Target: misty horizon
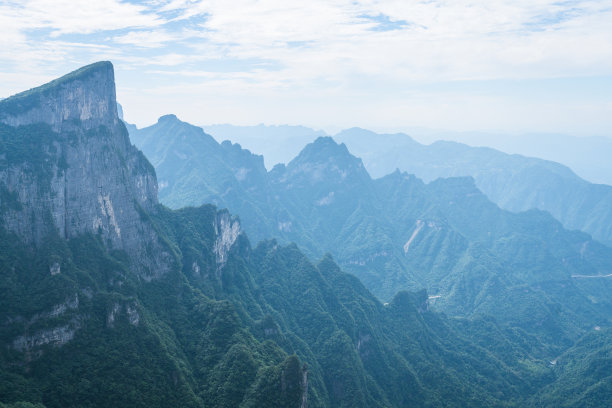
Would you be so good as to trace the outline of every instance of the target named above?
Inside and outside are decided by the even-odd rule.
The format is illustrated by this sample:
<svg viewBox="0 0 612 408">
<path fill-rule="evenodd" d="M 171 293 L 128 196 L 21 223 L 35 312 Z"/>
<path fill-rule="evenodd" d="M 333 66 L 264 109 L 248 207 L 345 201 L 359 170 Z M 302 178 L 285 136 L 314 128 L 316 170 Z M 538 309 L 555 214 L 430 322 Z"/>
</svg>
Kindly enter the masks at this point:
<svg viewBox="0 0 612 408">
<path fill-rule="evenodd" d="M 0 71 L 0 95 L 7 96 L 97 60 L 108 59 L 116 64 L 117 94 L 132 122 L 143 128 L 164 114 L 174 113 L 192 124 L 230 123 L 240 125 L 289 123 L 333 131 L 354 126 L 392 133 L 418 127 L 465 132 L 518 133 L 553 133 L 580 136 L 610 136 L 612 132 L 612 44 L 611 11 L 606 2 L 582 1 L 567 3 L 553 1 L 498 3 L 491 7 L 489 2 L 420 2 L 416 3 L 320 1 L 286 7 L 275 1 L 229 4 L 221 2 L 125 2 L 110 0 L 100 4 L 82 4 L 77 15 L 50 2 L 26 2 L 22 7 L 12 3 L 0 5 L 0 31 L 5 42 L 0 57 L 4 63 Z M 110 18 L 116 12 L 122 18 Z"/>
</svg>

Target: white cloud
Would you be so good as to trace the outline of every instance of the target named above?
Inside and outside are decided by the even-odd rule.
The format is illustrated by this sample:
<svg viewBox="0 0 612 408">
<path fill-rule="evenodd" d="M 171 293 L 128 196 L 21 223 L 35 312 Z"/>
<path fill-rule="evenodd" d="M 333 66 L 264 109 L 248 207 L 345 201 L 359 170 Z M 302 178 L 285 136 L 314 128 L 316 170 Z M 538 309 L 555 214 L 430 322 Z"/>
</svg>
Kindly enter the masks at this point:
<svg viewBox="0 0 612 408">
<path fill-rule="evenodd" d="M 355 74 L 393 76 L 403 80 L 442 80 L 606 74 L 612 67 L 612 1 L 581 1 L 561 3 L 555 0 L 474 1 L 460 0 L 447 1 L 311 0 L 307 2 L 271 0 L 233 0 L 147 2 L 139 5 L 115 0 L 82 1 L 66 0 L 30 0 L 22 3 L 10 2 L 0 6 L 0 27 L 4 44 L 25 42 L 29 30 L 46 29 L 51 31 L 45 42 L 66 34 L 87 34 L 132 29 L 107 37 L 114 46 L 135 46 L 143 48 L 159 48 L 177 43 L 188 46 L 182 51 L 186 61 L 198 61 L 204 52 L 209 58 L 266 59 L 283 67 L 282 75 L 299 80 L 307 80 L 325 75 L 331 77 Z M 373 31 L 377 23 L 365 16 L 384 16 L 393 21 L 405 21 L 410 23 L 402 29 L 390 31 Z M 208 17 L 198 25 L 174 30 L 164 27 L 168 22 L 189 18 L 197 15 Z"/>
<path fill-rule="evenodd" d="M 181 37 L 164 30 L 147 30 L 145 31 L 131 31 L 126 34 L 113 37 L 112 41 L 118 44 L 149 48 L 158 48 L 164 46 L 173 41 L 178 41 Z"/>
<path fill-rule="evenodd" d="M 570 6 L 551 1 L 473 1 L 425 2 L 373 1 L 356 4 L 348 1 L 309 1 L 290 6 L 281 1 L 244 1 L 235 2 L 211 1 L 195 5 L 211 16 L 204 26 L 211 31 L 209 38 L 215 44 L 225 45 L 224 52 L 232 57 L 251 58 L 257 57 L 277 60 L 290 70 L 315 73 L 322 68 L 344 75 L 351 72 L 367 74 L 395 75 L 403 79 L 456 79 L 583 75 L 586 66 L 589 74 L 610 72 L 612 57 L 608 52 L 612 43 L 612 25 L 603 22 L 612 21 L 611 2 L 588 2 L 570 5 L 580 10 L 571 12 L 572 19 L 558 21 L 557 16 L 567 12 Z M 357 17 L 365 14 L 372 15 L 383 14 L 394 20 L 403 20 L 413 23 L 407 29 L 373 33 L 371 23 Z M 292 49 L 286 44 L 293 41 L 308 43 L 306 49 Z"/>
<path fill-rule="evenodd" d="M 26 0 L 18 2 L 9 2 L 2 8 L 3 14 L 19 22 L 22 29 L 51 29 L 53 36 L 73 33 L 86 34 L 98 31 L 114 30 L 129 27 L 150 27 L 159 25 L 161 22 L 156 14 L 150 13 L 147 7 L 117 0 L 98 0 L 94 1 L 82 0 Z"/>
<path fill-rule="evenodd" d="M 431 84 L 451 81 L 514 80 L 573 77 L 609 76 L 612 68 L 612 0 L 579 0 L 568 2 L 553 0 L 361 0 L 312 0 L 306 1 L 274 0 L 184 0 L 129 2 L 117 0 L 27 0 L 2 2 L 0 9 L 0 73 L 21 72 L 26 76 L 60 74 L 68 66 L 73 68 L 96 59 L 113 59 L 119 73 L 124 70 L 133 87 L 137 83 L 169 101 L 173 92 L 182 94 L 184 100 L 205 94 L 222 98 L 246 109 L 245 100 L 259 105 L 252 111 L 262 115 L 277 113 L 287 118 L 298 116 L 288 111 L 292 102 L 313 120 L 318 114 L 330 121 L 337 116 L 347 123 L 353 116 L 376 115 L 378 121 L 409 120 L 411 116 L 403 112 L 417 112 L 412 117 L 433 118 L 437 107 L 459 122 L 462 112 L 475 123 L 477 117 L 467 110 L 468 95 L 448 95 L 438 92 L 410 96 L 415 84 Z M 377 19 L 387 21 L 406 21 L 405 25 L 392 30 L 381 30 Z M 489 111 L 492 101 L 471 95 L 473 104 Z M 23 81 L 0 85 L 0 95 L 6 94 Z M 138 114 L 143 117 L 153 111 L 149 102 Z M 188 103 L 176 98 L 179 107 Z M 454 101 L 463 107 L 451 106 L 448 101 Z M 492 98 L 501 106 L 508 103 Z"/>
</svg>

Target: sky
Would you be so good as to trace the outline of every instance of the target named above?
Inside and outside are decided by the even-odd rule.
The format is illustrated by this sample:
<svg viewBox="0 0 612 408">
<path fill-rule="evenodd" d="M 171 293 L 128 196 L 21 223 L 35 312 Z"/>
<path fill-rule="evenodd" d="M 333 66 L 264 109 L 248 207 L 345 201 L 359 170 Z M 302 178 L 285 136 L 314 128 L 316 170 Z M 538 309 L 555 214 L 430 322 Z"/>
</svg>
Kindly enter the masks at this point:
<svg viewBox="0 0 612 408">
<path fill-rule="evenodd" d="M 108 59 L 114 63 L 118 101 L 123 105 L 126 120 L 141 127 L 155 123 L 159 116 L 172 113 L 194 124 L 230 123 L 239 125 L 268 124 L 298 124 L 331 131 L 356 126 L 382 131 L 399 131 L 415 126 L 456 131 L 555 132 L 581 136 L 612 136 L 612 0 L 592 1 L 511 0 L 342 1 L 338 0 L 247 0 L 201 1 L 179 0 L 124 1 L 118 0 L 0 0 L 0 98 L 41 84 L 91 62 Z"/>
</svg>

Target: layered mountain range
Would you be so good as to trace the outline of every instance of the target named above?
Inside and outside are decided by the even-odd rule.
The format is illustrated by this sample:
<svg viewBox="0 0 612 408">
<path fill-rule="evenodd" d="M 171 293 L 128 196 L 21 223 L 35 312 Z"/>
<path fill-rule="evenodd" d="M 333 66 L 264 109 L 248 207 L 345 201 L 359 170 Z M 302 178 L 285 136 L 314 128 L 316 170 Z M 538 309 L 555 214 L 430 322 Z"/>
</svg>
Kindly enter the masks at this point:
<svg viewBox="0 0 612 408">
<path fill-rule="evenodd" d="M 434 132 L 438 135 L 433 141 L 442 139 L 458 141 L 473 146 L 487 146 L 507 153 L 539 158 L 560 163 L 571 168 L 578 176 L 593 183 L 612 185 L 612 166 L 609 159 L 609 152 L 612 147 L 612 138 L 604 136 L 573 136 L 564 134 L 544 133 L 502 134 L 479 132 L 444 133 Z"/>
<path fill-rule="evenodd" d="M 485 146 L 512 155 L 519 155 L 556 162 L 568 167 L 581 178 L 591 183 L 612 185 L 612 165 L 609 159 L 609 152 L 612 148 L 612 138 L 601 136 L 580 137 L 561 134 L 539 133 L 508 134 L 492 132 L 465 131 L 459 132 L 413 127 L 402 133 L 375 133 L 364 129 L 356 128 L 347 129 L 335 133 L 335 139 L 347 143 L 352 151 L 364 159 L 366 166 L 370 165 L 365 157 L 369 153 L 380 154 L 381 147 L 388 151 L 388 142 L 399 136 L 400 144 L 409 144 L 408 139 L 418 141 L 420 145 L 428 145 L 440 141 L 453 141 L 469 146 Z M 271 169 L 276 163 L 286 163 L 298 154 L 300 149 L 320 136 L 330 136 L 334 134 L 302 126 L 284 125 L 271 125 L 241 126 L 225 124 L 203 125 L 204 131 L 214 136 L 217 141 L 229 140 L 239 144 L 253 152 L 264 155 L 267 169 Z M 382 146 L 372 144 L 368 145 L 369 149 L 366 153 L 358 152 L 343 136 L 356 136 L 371 134 L 383 142 Z M 375 170 L 368 168 L 375 177 Z"/>
<path fill-rule="evenodd" d="M 201 128 L 207 133 L 213 135 L 217 141 L 231 140 L 238 143 L 245 148 L 263 155 L 267 169 L 271 169 L 275 165 L 279 163 L 285 163 L 297 155 L 304 146 L 319 137 L 328 135 L 323 130 L 315 130 L 307 127 L 286 125 L 274 126 L 265 125 L 261 124 L 256 126 L 240 126 L 225 124 L 206 125 Z"/>
<path fill-rule="evenodd" d="M 361 159 L 372 177 L 379 178 L 391 173 L 397 169 L 413 174 L 427 182 L 443 177 L 473 177 L 478 188 L 486 194 L 488 198 L 504 209 L 515 212 L 537 209 L 548 211 L 568 229 L 578 229 L 586 232 L 604 244 L 612 247 L 612 231 L 610 227 L 612 219 L 612 188 L 608 185 L 594 184 L 579 177 L 572 171 L 573 165 L 590 176 L 589 180 L 599 180 L 607 184 L 607 153 L 612 144 L 609 138 L 576 138 L 546 135 L 532 135 L 531 139 L 517 136 L 512 138 L 502 135 L 454 135 L 471 141 L 473 146 L 499 145 L 502 151 L 485 147 L 474 147 L 459 143 L 440 140 L 428 145 L 417 142 L 406 134 L 380 134 L 360 128 L 352 128 L 340 132 L 333 137 L 338 143 L 345 143 L 351 152 Z M 247 127 L 224 125 L 215 125 L 203 127 L 218 141 L 229 140 L 236 142 L 253 152 L 264 155 L 267 169 L 271 169 L 270 164 L 287 163 L 297 155 L 302 147 L 320 137 L 321 133 L 309 128 L 285 126 L 272 127 L 263 125 Z M 514 150 L 531 152 L 534 158 L 501 152 Z M 538 159 L 534 157 L 558 158 L 558 162 Z M 281 132 L 286 132 L 286 138 L 281 137 Z M 442 133 L 440 137 L 453 137 Z"/>
<path fill-rule="evenodd" d="M 154 163 L 164 187 L 160 193 L 162 201 L 177 207 L 210 201 L 239 215 L 249 236 L 256 241 L 268 237 L 275 237 L 284 242 L 296 242 L 309 256 L 318 257 L 329 251 L 344 269 L 354 274 L 380 299 L 388 302 L 399 290 L 428 290 L 436 309 L 457 316 L 492 315 L 503 317 L 504 321 L 556 341 L 568 342 L 596 326 L 607 325 L 611 309 L 609 272 L 612 268 L 612 250 L 583 233 L 568 231 L 547 213 L 536 210 L 520 213 L 505 212 L 486 198 L 471 178 L 440 179 L 427 184 L 413 176 L 397 171 L 378 179 L 372 179 L 361 160 L 352 155 L 344 144 L 337 144 L 332 138 L 323 137 L 306 146 L 295 159 L 266 173 L 261 157 L 228 142 L 218 143 L 200 129 L 171 117 L 164 117 L 153 127 L 132 131 L 134 141 Z M 192 174 L 207 182 L 205 186 L 187 180 Z"/>
<path fill-rule="evenodd" d="M 577 287 L 564 272 L 596 273 L 607 265 L 607 250 L 580 233 L 569 233 L 540 212 L 537 219 L 550 242 L 551 262 L 564 253 L 568 266 L 551 279 L 535 267 L 532 279 L 488 280 L 513 293 L 533 293 L 539 281 L 545 316 L 539 325 L 561 324 L 557 329 L 540 331 L 504 320 L 481 314 L 466 318 L 451 318 L 434 311 L 428 292 L 399 292 L 384 305 L 353 276 L 342 271 L 329 254 L 315 264 L 295 245 L 267 239 L 252 248 L 238 218 L 211 205 L 172 210 L 157 203 L 157 178 L 151 165 L 129 141 L 126 128 L 117 116 L 112 64 L 104 62 L 87 66 L 60 79 L 0 102 L 0 293 L 0 406 L 5 407 L 316 407 L 499 406 L 591 406 L 609 401 L 612 379 L 605 367 L 610 364 L 610 330 L 603 320 L 598 330 L 581 335 L 609 304 L 593 287 Z M 180 168 L 198 187 L 221 199 L 241 197 L 236 203 L 254 214 L 242 216 L 256 237 L 257 216 L 269 230 L 309 236 L 309 251 L 315 253 L 339 237 L 329 236 L 341 223 L 346 238 L 362 242 L 370 227 L 382 231 L 382 245 L 396 245 L 385 237 L 388 226 L 369 216 L 374 197 L 387 197 L 392 184 L 407 185 L 412 196 L 397 195 L 397 202 L 412 208 L 424 207 L 416 221 L 409 211 L 396 220 L 410 233 L 405 254 L 410 254 L 422 242 L 467 245 L 478 262 L 498 254 L 495 248 L 503 244 L 496 232 L 490 243 L 474 244 L 471 237 L 483 234 L 481 226 L 500 213 L 466 180 L 451 180 L 428 185 L 398 172 L 381 184 L 373 184 L 360 161 L 330 139 L 322 139 L 305 149 L 293 163 L 266 173 L 261 159 L 235 145 L 210 143 L 205 134 L 167 116 L 159 121 L 180 136 L 171 147 L 158 146 L 162 160 L 153 160 L 160 173 L 160 196 L 188 188 L 162 174 L 162 169 Z M 458 198 L 481 201 L 485 221 L 460 228 L 461 210 L 455 220 L 444 212 L 458 191 Z M 505 214 L 494 230 L 511 230 L 532 238 L 528 223 Z M 558 308 L 553 282 L 562 284 L 575 307 Z M 210 149 L 205 165 L 219 174 L 187 169 L 197 162 L 203 146 Z M 579 319 L 574 330 L 560 318 L 570 312 Z M 561 341 L 542 341 L 547 332 L 561 334 Z M 512 272 L 515 265 L 505 265 L 496 275 Z M 440 250 L 430 245 L 433 264 Z M 572 250 L 576 245 L 583 249 L 579 258 Z M 445 200 L 435 202 L 421 191 Z M 584 304 L 585 292 L 595 301 Z M 543 255 L 535 250 L 532 260 Z"/>
<path fill-rule="evenodd" d="M 590 183 L 580 178 L 569 168 L 558 163 L 519 155 L 510 155 L 487 147 L 473 147 L 453 142 L 440 141 L 427 145 L 422 145 L 404 134 L 379 134 L 354 127 L 335 136 L 336 140 L 345 143 L 353 153 L 362 158 L 367 169 L 373 177 L 382 177 L 398 169 L 413 174 L 427 182 L 443 177 L 473 177 L 478 188 L 492 201 L 504 209 L 515 212 L 537 209 L 547 211 L 567 228 L 585 231 L 604 244 L 612 247 L 612 186 Z"/>
</svg>

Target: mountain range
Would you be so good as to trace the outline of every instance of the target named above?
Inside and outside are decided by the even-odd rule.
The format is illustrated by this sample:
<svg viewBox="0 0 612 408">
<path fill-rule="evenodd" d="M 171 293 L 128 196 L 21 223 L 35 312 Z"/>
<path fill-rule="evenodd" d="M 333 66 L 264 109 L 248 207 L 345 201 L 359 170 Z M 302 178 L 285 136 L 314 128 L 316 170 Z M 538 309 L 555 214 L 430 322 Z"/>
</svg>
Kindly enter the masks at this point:
<svg viewBox="0 0 612 408">
<path fill-rule="evenodd" d="M 403 135 L 427 146 L 438 141 L 450 141 L 475 147 L 488 147 L 512 155 L 521 155 L 556 162 L 568 167 L 581 178 L 591 183 L 612 185 L 612 167 L 608 153 L 612 148 L 612 138 L 601 136 L 580 137 L 561 134 L 535 133 L 507 134 L 496 132 L 456 132 L 416 127 L 405 128 Z M 303 126 L 277 125 L 240 126 L 224 124 L 222 125 L 202 125 L 203 130 L 212 135 L 217 141 L 230 140 L 257 154 L 264 155 L 268 169 L 279 163 L 286 163 L 298 154 L 301 148 L 321 136 L 335 135 L 336 140 L 345 131 L 328 133 Z M 357 129 L 346 129 L 352 132 Z M 389 134 L 384 132 L 378 134 Z"/>
<path fill-rule="evenodd" d="M 612 168 L 608 153 L 612 147 L 612 139 L 610 135 L 604 136 L 572 136 L 564 134 L 546 133 L 529 133 L 509 134 L 485 132 L 456 132 L 428 131 L 424 129 L 415 129 L 408 133 L 419 140 L 452 140 L 472 146 L 487 146 L 507 153 L 539 158 L 560 163 L 570 168 L 580 177 L 592 183 L 612 185 Z"/>
<path fill-rule="evenodd" d="M 606 324 L 611 309 L 608 272 L 612 267 L 612 250 L 583 233 L 568 231 L 547 213 L 536 210 L 520 213 L 504 211 L 488 200 L 471 178 L 440 179 L 427 184 L 413 176 L 397 171 L 378 179 L 372 179 L 362 162 L 330 137 L 322 137 L 305 147 L 299 155 L 286 165 L 278 165 L 266 173 L 262 158 L 229 142 L 218 143 L 202 130 L 172 117 L 164 117 L 153 127 L 132 131 L 132 139 L 156 167 L 158 175 L 167 190 L 159 192 L 162 202 L 178 207 L 210 202 L 240 215 L 245 230 L 254 241 L 274 237 L 283 242 L 296 242 L 305 253 L 316 258 L 330 252 L 342 268 L 354 274 L 381 300 L 389 302 L 398 291 L 426 289 L 435 300 L 435 308 L 454 316 L 501 315 L 504 321 L 560 345 L 568 344 L 585 331 Z M 204 188 L 184 179 L 193 174 L 208 182 Z"/>
<path fill-rule="evenodd" d="M 466 245 L 477 262 L 512 251 L 516 263 L 504 266 L 486 283 L 533 301 L 532 291 L 543 297 L 544 320 L 536 320 L 525 311 L 525 329 L 501 316 L 472 313 L 468 319 L 437 313 L 427 292 L 399 291 L 384 305 L 355 277 L 342 271 L 330 254 L 313 263 L 297 246 L 266 238 L 253 248 L 238 218 L 209 204 L 173 210 L 158 203 L 156 170 L 132 144 L 117 112 L 113 68 L 108 61 L 84 67 L 53 82 L 0 101 L 0 407 L 241 407 L 592 406 L 611 402 L 610 329 L 604 320 L 596 330 L 587 329 L 609 305 L 602 285 L 579 285 L 567 276 L 567 272 L 596 273 L 607 266 L 609 250 L 582 233 L 567 232 L 548 215 L 537 211 L 533 217 L 504 213 L 478 193 L 470 179 L 453 179 L 427 184 L 399 172 L 380 183 L 373 183 L 360 161 L 328 137 L 317 140 L 285 167 L 257 174 L 264 161 L 235 145 L 208 143 L 204 133 L 169 116 L 159 121 L 179 135 L 175 144 L 156 150 L 164 160 L 153 161 L 160 174 L 159 191 L 177 192 L 188 187 L 163 176 L 161 169 L 179 169 L 222 199 L 238 188 L 245 195 L 239 205 L 268 211 L 268 205 L 281 206 L 296 224 L 273 224 L 279 230 L 309 233 L 313 252 L 327 241 L 319 241 L 339 224 L 357 227 L 345 236 L 361 240 L 368 228 L 388 229 L 369 214 L 372 199 L 397 190 L 397 203 L 385 203 L 395 210 L 401 205 L 420 209 L 424 216 L 410 224 L 402 221 L 414 216 L 406 210 L 395 221 L 411 232 L 408 254 L 422 242 Z M 203 146 L 212 150 L 204 166 L 219 172 L 219 178 L 185 168 L 199 161 L 175 154 L 192 153 Z M 520 262 L 544 257 L 561 271 L 521 268 Z M 478 204 L 484 220 L 474 224 L 461 212 Z M 259 180 L 271 189 L 260 192 L 250 183 Z M 458 210 L 452 215 L 446 211 L 455 198 Z M 537 221 L 541 234 L 531 231 L 531 221 Z M 548 252 L 537 251 L 545 238 Z M 565 291 L 565 305 L 559 304 L 560 291 Z M 555 332 L 561 339 L 546 338 L 545 334 Z M 265 203 L 254 198 L 270 193 Z M 183 151 L 179 140 L 190 142 Z M 501 214 L 497 225 L 488 222 Z M 568 325 L 567 318 L 583 319 Z M 488 242 L 480 238 L 494 232 Z"/>
<path fill-rule="evenodd" d="M 380 134 L 360 128 L 353 128 L 342 131 L 334 136 L 335 140 L 346 144 L 351 152 L 362 159 L 366 168 L 373 178 L 381 178 L 397 169 L 413 174 L 428 182 L 440 177 L 473 177 L 478 187 L 491 200 L 504 209 L 515 212 L 537 209 L 548 211 L 568 229 L 577 229 L 588 233 L 604 244 L 612 247 L 612 186 L 591 183 L 576 175 L 571 169 L 561 164 L 535 157 L 559 157 L 563 163 L 575 164 L 578 160 L 583 164 L 577 167 L 585 172 L 584 157 L 595 167 L 588 169 L 589 174 L 596 172 L 602 177 L 588 177 L 605 182 L 606 162 L 610 144 L 606 138 L 588 138 L 554 137 L 544 135 L 532 136 L 533 152 L 525 147 L 530 145 L 526 140 L 500 136 L 501 144 L 491 143 L 509 151 L 522 151 L 534 153 L 534 157 L 525 157 L 518 154 L 509 154 L 487 147 L 474 147 L 460 143 L 440 140 L 427 145 L 419 143 L 406 134 Z M 213 125 L 204 127 L 217 141 L 230 140 L 253 152 L 264 154 L 267 170 L 273 168 L 270 164 L 287 163 L 298 154 L 301 148 L 322 135 L 320 131 L 298 126 L 250 126 Z M 463 137 L 476 144 L 497 141 L 492 137 Z"/>
<path fill-rule="evenodd" d="M 581 179 L 567 167 L 554 162 L 517 155 L 509 155 L 493 149 L 484 147 L 473 147 L 453 142 L 440 141 L 427 145 L 420 144 L 404 134 L 382 135 L 354 127 L 335 136 L 339 142 L 344 142 L 352 152 L 362 158 L 367 169 L 375 177 L 382 177 L 398 169 L 413 174 L 427 182 L 442 177 L 472 176 L 478 188 L 503 209 L 515 212 L 537 209 L 548 211 L 567 228 L 585 231 L 601 242 L 612 247 L 612 186 L 593 184 Z"/>
<path fill-rule="evenodd" d="M 273 126 L 267 126 L 262 124 L 255 126 L 240 126 L 225 124 L 204 125 L 202 128 L 206 133 L 213 135 L 216 140 L 220 142 L 226 140 L 230 140 L 237 143 L 253 152 L 258 152 L 264 156 L 266 168 L 270 169 L 279 163 L 285 163 L 297 155 L 303 146 L 322 136 L 327 136 L 326 132 L 321 130 L 317 130 L 303 126 L 293 126 L 289 125 Z"/>
</svg>

